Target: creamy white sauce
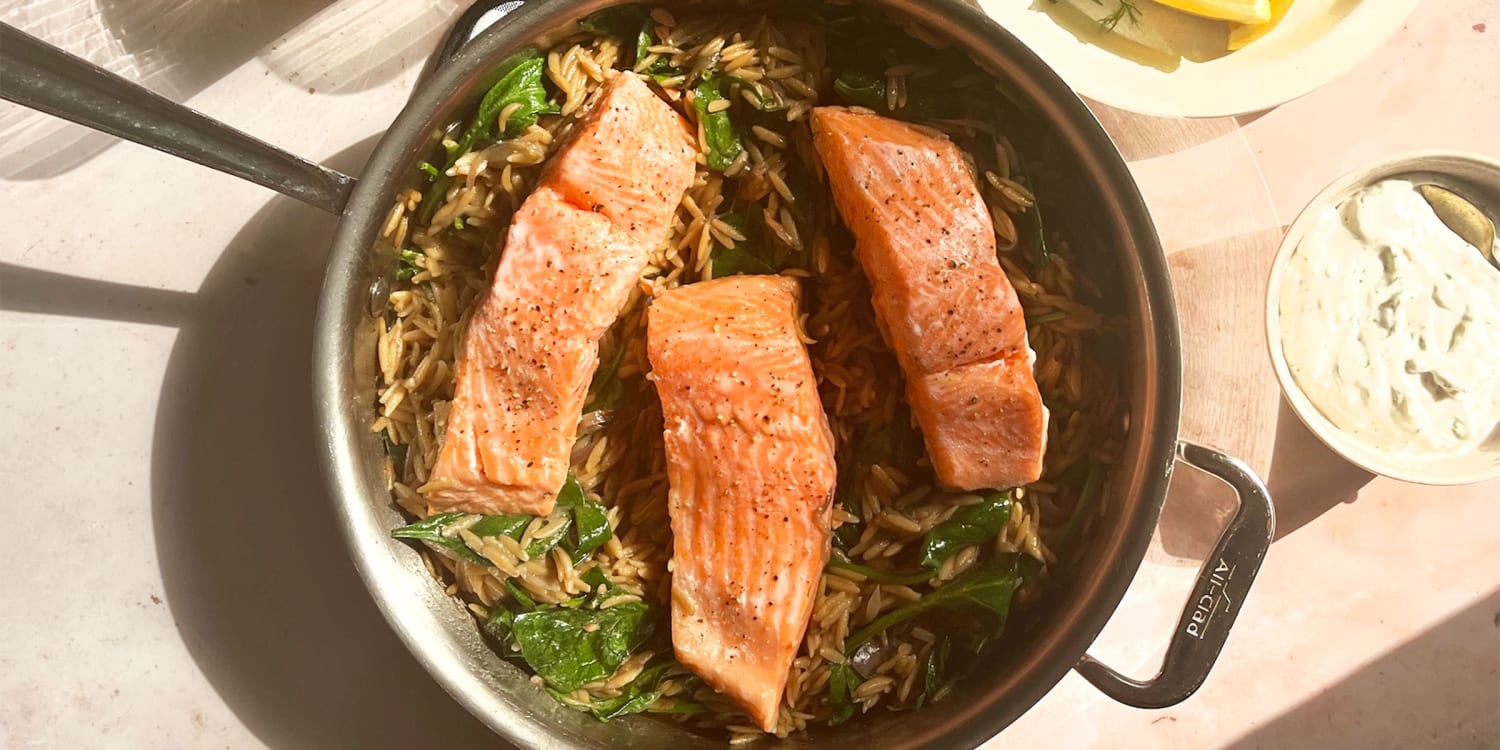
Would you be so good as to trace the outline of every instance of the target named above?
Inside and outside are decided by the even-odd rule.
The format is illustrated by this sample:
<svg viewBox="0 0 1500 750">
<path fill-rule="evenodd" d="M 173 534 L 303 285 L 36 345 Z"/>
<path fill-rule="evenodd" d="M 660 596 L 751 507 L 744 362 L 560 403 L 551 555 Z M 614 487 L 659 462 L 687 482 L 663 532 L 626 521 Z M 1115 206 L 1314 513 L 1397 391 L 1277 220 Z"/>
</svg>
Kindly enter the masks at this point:
<svg viewBox="0 0 1500 750">
<path fill-rule="evenodd" d="M 1286 266 L 1279 303 L 1282 346 L 1288 367 L 1300 389 L 1331 423 L 1368 446 L 1392 454 L 1500 452 L 1500 273 L 1481 253 L 1446 227 L 1409 181 L 1387 180 L 1362 189 L 1338 206 L 1324 211 L 1290 256 Z"/>
</svg>

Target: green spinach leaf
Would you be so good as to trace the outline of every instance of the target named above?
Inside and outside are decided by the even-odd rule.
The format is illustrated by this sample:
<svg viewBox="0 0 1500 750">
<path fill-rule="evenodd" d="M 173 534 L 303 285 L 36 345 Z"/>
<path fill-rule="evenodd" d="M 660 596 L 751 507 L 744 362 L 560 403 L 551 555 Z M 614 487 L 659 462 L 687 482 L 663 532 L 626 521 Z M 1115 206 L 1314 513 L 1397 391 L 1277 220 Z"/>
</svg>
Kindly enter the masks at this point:
<svg viewBox="0 0 1500 750">
<path fill-rule="evenodd" d="M 657 25 L 651 18 L 645 18 L 636 37 L 636 51 L 635 64 L 639 65 L 641 61 L 646 59 L 651 55 L 649 48 L 658 44 L 653 34 Z M 668 58 L 663 55 L 640 72 L 659 82 L 666 79 L 682 74 L 681 70 L 672 66 Z"/>
<path fill-rule="evenodd" d="M 615 698 L 598 699 L 585 706 L 568 705 L 591 714 L 599 720 L 609 720 L 625 715 L 647 711 L 662 695 L 661 683 L 668 677 L 684 669 L 674 659 L 667 659 L 647 667 L 633 680 L 621 688 L 621 694 Z"/>
<path fill-rule="evenodd" d="M 405 466 L 408 452 L 408 445 L 398 444 L 391 440 L 388 434 L 382 433 L 382 439 L 386 453 L 390 457 L 395 470 L 399 474 Z"/>
<path fill-rule="evenodd" d="M 862 106 L 899 119 L 916 120 L 956 114 L 948 111 L 937 92 L 921 87 L 914 88 L 909 81 L 907 85 L 905 103 L 892 107 L 887 96 L 886 81 L 884 77 L 857 70 L 845 70 L 834 80 L 834 91 L 840 98 L 851 104 Z"/>
<path fill-rule="evenodd" d="M 528 611 L 537 609 L 538 606 L 534 599 L 512 579 L 506 579 L 504 584 L 508 592 L 521 608 Z"/>
<path fill-rule="evenodd" d="M 854 716 L 858 708 L 852 696 L 854 690 L 863 681 L 849 664 L 831 664 L 829 681 L 830 697 L 830 704 L 833 713 L 831 724 L 836 725 L 842 724 Z"/>
<path fill-rule="evenodd" d="M 1042 214 L 1042 209 L 1039 203 L 1030 207 L 1022 213 L 1019 227 L 1021 239 L 1029 250 L 1029 259 L 1033 268 L 1039 271 L 1049 264 L 1051 255 L 1047 242 L 1046 229 Z M 1028 178 L 1025 169 L 1018 156 L 1017 163 L 1012 165 L 1012 176 L 1018 181 L 1034 189 L 1033 184 Z"/>
<path fill-rule="evenodd" d="M 882 615 L 851 636 L 845 643 L 845 651 L 852 654 L 857 648 L 887 629 L 933 609 L 978 609 L 992 614 L 998 620 L 996 630 L 1002 629 L 1008 614 L 1010 601 L 1015 590 L 1028 578 L 1032 576 L 1037 564 L 1032 558 L 1014 553 L 1001 555 L 971 568 L 922 598 Z"/>
<path fill-rule="evenodd" d="M 602 9 L 579 20 L 578 24 L 581 29 L 599 35 L 625 38 L 638 31 L 645 21 L 648 14 L 644 7 L 634 4 L 628 4 Z"/>
<path fill-rule="evenodd" d="M 547 551 L 558 543 L 566 541 L 575 565 L 586 559 L 612 536 L 606 510 L 602 505 L 589 500 L 574 474 L 570 473 L 556 501 L 557 507 L 569 513 L 569 521 L 559 533 L 564 535 L 571 531 L 571 535 L 565 541 L 563 536 L 557 535 L 528 545 L 528 555 L 536 556 L 531 550 L 532 546 L 545 546 Z"/>
<path fill-rule="evenodd" d="M 743 142 L 730 117 L 728 109 L 710 113 L 708 105 L 724 99 L 717 76 L 707 75 L 694 88 L 694 105 L 702 125 L 707 146 L 707 166 L 714 171 L 724 171 L 744 149 Z"/>
<path fill-rule="evenodd" d="M 489 90 L 483 98 L 473 121 L 460 139 L 456 154 L 461 155 L 473 149 L 487 146 L 499 137 L 513 137 L 536 122 L 540 114 L 555 114 L 561 110 L 547 101 L 547 92 L 543 82 L 546 63 L 542 54 L 534 48 L 528 48 L 507 60 L 501 67 L 507 70 Z M 513 104 L 518 106 L 507 120 L 504 130 L 497 132 L 500 114 Z"/>
<path fill-rule="evenodd" d="M 932 650 L 925 659 L 923 668 L 925 680 L 923 692 L 917 698 L 914 708 L 919 709 L 927 704 L 931 703 L 944 685 L 944 673 L 951 649 L 951 638 L 944 637 Z"/>
<path fill-rule="evenodd" d="M 533 519 L 533 516 L 519 515 L 498 515 L 494 516 L 485 516 L 468 529 L 479 537 L 491 537 L 503 535 L 519 540 L 525 529 Z"/>
<path fill-rule="evenodd" d="M 453 147 L 448 149 L 444 168 L 431 178 L 432 183 L 424 194 L 417 214 L 420 225 L 428 224 L 442 202 L 453 179 L 445 174 L 462 154 L 488 145 L 500 137 L 512 137 L 536 122 L 540 114 L 554 114 L 560 111 L 558 107 L 548 102 L 544 80 L 545 62 L 543 55 L 535 48 L 527 48 L 506 59 L 496 69 L 496 78 L 482 99 L 474 118 Z M 497 132 L 500 113 L 511 104 L 519 105 L 509 117 L 503 132 Z"/>
<path fill-rule="evenodd" d="M 935 573 L 931 571 L 926 571 L 913 574 L 901 574 L 851 562 L 837 555 L 832 555 L 829 560 L 827 567 L 847 570 L 858 573 L 872 580 L 882 583 L 901 585 L 916 585 L 930 580 Z"/>
<path fill-rule="evenodd" d="M 396 277 L 399 281 L 410 281 L 415 275 L 423 270 L 423 266 L 418 262 L 424 258 L 423 253 L 407 248 L 402 248 L 398 254 L 398 265 Z"/>
<path fill-rule="evenodd" d="M 502 604 L 498 604 L 489 610 L 489 615 L 482 627 L 483 632 L 498 644 L 501 655 L 511 657 L 519 655 L 518 648 L 514 641 L 513 627 L 516 613 Z"/>
<path fill-rule="evenodd" d="M 742 246 L 747 243 L 739 243 L 733 248 L 720 247 L 714 251 L 710 261 L 713 279 L 736 275 L 776 274 L 777 270 Z"/>
<path fill-rule="evenodd" d="M 574 544 L 573 557 L 575 564 L 587 558 L 612 537 L 612 531 L 604 507 L 600 504 L 586 500 L 574 509 Z"/>
<path fill-rule="evenodd" d="M 1107 468 L 1105 464 L 1096 460 L 1090 460 L 1087 473 L 1079 498 L 1062 530 L 1058 533 L 1056 543 L 1058 549 L 1068 549 L 1074 542 L 1076 537 L 1081 531 L 1085 520 L 1091 512 L 1100 495 L 1105 472 Z"/>
<path fill-rule="evenodd" d="M 511 627 L 526 662 L 553 689 L 566 694 L 585 684 L 611 676 L 631 653 L 650 636 L 654 628 L 651 608 L 645 602 L 630 602 L 602 610 L 550 608 L 516 614 Z"/>
<path fill-rule="evenodd" d="M 936 570 L 963 547 L 976 545 L 992 539 L 1003 530 L 1010 519 L 1012 500 L 1010 492 L 993 492 L 984 496 L 980 503 L 962 507 L 947 520 L 931 529 L 924 537 L 920 552 L 919 566 L 931 570 Z"/>
<path fill-rule="evenodd" d="M 391 535 L 395 538 L 417 540 L 438 552 L 457 559 L 477 564 L 491 565 L 487 560 L 472 550 L 458 536 L 447 536 L 442 533 L 445 528 L 466 515 L 460 512 L 453 512 L 434 515 L 392 531 Z"/>
<path fill-rule="evenodd" d="M 541 557 L 565 541 L 571 540 L 570 547 L 575 564 L 585 559 L 612 536 L 605 509 L 602 505 L 588 500 L 576 478 L 570 473 L 555 503 L 568 514 L 563 524 L 547 537 L 533 539 L 526 547 L 527 555 L 532 558 Z M 477 564 L 492 566 L 489 561 L 468 547 L 459 536 L 443 536 L 442 530 L 467 514 L 459 512 L 436 515 L 393 531 L 392 537 L 422 541 L 441 553 Z M 535 517 L 509 514 L 484 516 L 467 529 L 478 537 L 506 536 L 519 541 Z"/>
<path fill-rule="evenodd" d="M 601 367 L 597 368 L 589 386 L 584 409 L 585 413 L 613 409 L 617 406 L 624 393 L 623 385 L 617 375 L 621 363 L 627 348 L 618 340 L 613 357 Z"/>
<path fill-rule="evenodd" d="M 886 111 L 885 79 L 858 71 L 843 71 L 834 81 L 834 89 L 837 95 L 848 103 L 880 111 Z"/>
</svg>

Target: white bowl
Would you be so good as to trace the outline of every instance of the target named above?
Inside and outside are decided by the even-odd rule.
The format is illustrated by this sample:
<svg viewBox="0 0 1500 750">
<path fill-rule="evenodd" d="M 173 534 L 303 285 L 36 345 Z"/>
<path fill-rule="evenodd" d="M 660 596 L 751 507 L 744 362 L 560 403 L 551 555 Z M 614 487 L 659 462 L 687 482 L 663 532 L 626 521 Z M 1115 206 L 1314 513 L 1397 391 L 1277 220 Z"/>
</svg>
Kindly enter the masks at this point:
<svg viewBox="0 0 1500 750">
<path fill-rule="evenodd" d="M 1500 454 L 1479 452 L 1455 454 L 1424 454 L 1392 455 L 1356 439 L 1331 422 L 1308 398 L 1291 374 L 1283 352 L 1279 309 L 1281 284 L 1290 257 L 1325 208 L 1338 205 L 1355 192 L 1380 180 L 1400 177 L 1414 181 L 1455 182 L 1500 196 L 1500 161 L 1478 155 L 1448 152 L 1422 152 L 1402 155 L 1357 170 L 1330 184 L 1303 209 L 1284 236 L 1270 271 L 1266 300 L 1267 339 L 1274 371 L 1287 401 L 1307 428 L 1348 461 L 1368 471 L 1404 481 L 1433 485 L 1459 485 L 1500 478 Z"/>
</svg>

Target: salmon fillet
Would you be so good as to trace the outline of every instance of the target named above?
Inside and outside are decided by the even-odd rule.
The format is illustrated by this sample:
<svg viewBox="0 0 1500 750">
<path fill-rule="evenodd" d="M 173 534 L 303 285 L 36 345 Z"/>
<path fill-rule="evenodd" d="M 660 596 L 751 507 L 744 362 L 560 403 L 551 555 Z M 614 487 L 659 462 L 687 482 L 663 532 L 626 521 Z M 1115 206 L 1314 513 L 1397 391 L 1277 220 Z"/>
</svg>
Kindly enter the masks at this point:
<svg viewBox="0 0 1500 750">
<path fill-rule="evenodd" d="M 774 730 L 788 670 L 802 641 L 830 547 L 831 499 L 836 479 L 833 439 L 818 394 L 809 356 L 797 330 L 798 281 L 777 276 L 734 276 L 672 289 L 654 299 L 648 313 L 648 355 L 662 407 L 669 482 L 669 512 L 674 541 L 671 611 L 672 639 L 677 658 L 719 692 L 734 700 L 765 731 Z"/>
<path fill-rule="evenodd" d="M 908 399 L 922 431 L 939 483 L 959 489 L 1008 488 L 1038 480 L 1045 448 L 1047 413 L 1034 379 L 1023 311 L 1015 292 L 997 261 L 993 221 L 958 147 L 940 134 L 865 111 L 821 106 L 812 112 L 813 141 L 824 165 L 837 208 L 856 240 L 856 255 L 871 285 L 873 307 L 880 327 L 906 375 Z"/>
<path fill-rule="evenodd" d="M 455 371 L 456 387 L 432 480 L 422 488 L 432 511 L 549 514 L 567 474 L 570 451 L 591 379 L 598 364 L 598 341 L 618 316 L 655 247 L 665 240 L 672 216 L 693 177 L 696 146 L 685 121 L 637 77 L 621 73 L 610 80 L 595 107 L 549 165 L 537 187 L 514 214 L 492 285 L 472 313 Z"/>
</svg>

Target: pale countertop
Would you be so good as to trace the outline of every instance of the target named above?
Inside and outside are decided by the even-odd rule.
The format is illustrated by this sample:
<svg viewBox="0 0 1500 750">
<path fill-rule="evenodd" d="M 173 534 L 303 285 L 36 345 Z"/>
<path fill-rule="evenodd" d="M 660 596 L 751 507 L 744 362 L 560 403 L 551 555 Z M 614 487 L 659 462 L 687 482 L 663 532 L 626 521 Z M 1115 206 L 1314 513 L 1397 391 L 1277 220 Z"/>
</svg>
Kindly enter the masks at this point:
<svg viewBox="0 0 1500 750">
<path fill-rule="evenodd" d="M 116 144 L 5 106 L 0 109 L 0 316 L 0 463 L 10 531 L 0 551 L 0 747 L 217 747 L 328 748 L 495 747 L 501 744 L 436 686 L 389 632 L 349 564 L 318 474 L 309 382 L 311 321 L 333 218 L 284 197 L 133 145 Z M 1318 92 L 1258 116 L 1202 121 L 1160 120 L 1097 108 L 1136 173 L 1171 255 L 1187 351 L 1184 435 L 1238 453 L 1269 478 L 1282 529 L 1209 682 L 1184 705 L 1154 713 L 1115 705 L 1074 674 L 987 747 L 1320 748 L 1500 746 L 1500 482 L 1443 490 L 1369 478 L 1324 450 L 1281 404 L 1265 356 L 1259 304 L 1279 231 L 1323 185 L 1360 164 L 1401 151 L 1435 147 L 1500 155 L 1500 5 L 1493 0 L 1429 0 L 1373 58 Z M 88 52 L 177 99 L 294 152 L 354 172 L 404 101 L 420 66 L 461 4 L 455 0 L 353 0 L 259 3 L 230 0 L 0 0 L 0 18 Z M 1092 653 L 1128 673 L 1151 675 L 1226 499 L 1181 474 L 1152 553 Z"/>
</svg>

